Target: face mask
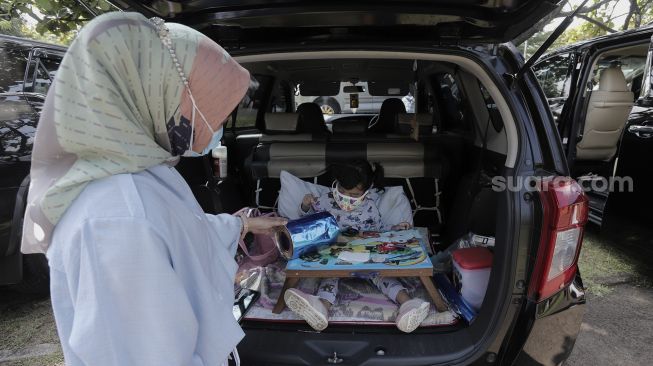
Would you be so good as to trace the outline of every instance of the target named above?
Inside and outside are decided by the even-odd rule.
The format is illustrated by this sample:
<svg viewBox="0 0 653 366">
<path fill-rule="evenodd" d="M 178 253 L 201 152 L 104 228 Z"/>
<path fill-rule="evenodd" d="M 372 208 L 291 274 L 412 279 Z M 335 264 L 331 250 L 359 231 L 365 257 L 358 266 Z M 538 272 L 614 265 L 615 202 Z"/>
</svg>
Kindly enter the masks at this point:
<svg viewBox="0 0 653 366">
<path fill-rule="evenodd" d="M 221 127 L 218 131 L 214 133 L 211 140 L 207 146 L 200 155 L 205 155 L 212 151 L 216 147 L 220 146 L 222 137 L 223 137 L 223 127 Z"/>
<path fill-rule="evenodd" d="M 352 211 L 362 204 L 366 196 L 369 191 L 369 189 L 363 193 L 360 197 L 351 197 L 341 193 L 340 192 L 337 187 L 337 182 L 334 181 L 332 188 L 333 196 L 335 201 L 340 208 L 345 211 Z"/>
<path fill-rule="evenodd" d="M 191 134 L 190 138 L 189 149 L 184 152 L 181 156 L 188 157 L 195 157 L 202 156 L 206 154 L 212 149 L 217 146 L 220 141 L 222 137 L 222 128 L 217 132 L 215 132 L 197 106 L 192 94 L 189 89 L 187 89 L 192 104 L 191 127 Z M 192 149 L 194 141 L 194 128 L 195 124 L 196 110 L 204 122 L 206 126 L 211 132 L 213 134 L 211 140 L 207 146 L 200 155 Z M 211 144 L 215 144 L 214 146 Z"/>
</svg>

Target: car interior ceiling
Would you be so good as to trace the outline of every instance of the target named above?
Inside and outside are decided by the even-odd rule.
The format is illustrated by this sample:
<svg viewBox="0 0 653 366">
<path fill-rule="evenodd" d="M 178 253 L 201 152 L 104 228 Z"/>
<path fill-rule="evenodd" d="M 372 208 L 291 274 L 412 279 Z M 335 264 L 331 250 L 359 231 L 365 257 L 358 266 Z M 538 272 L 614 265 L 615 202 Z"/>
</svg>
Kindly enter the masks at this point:
<svg viewBox="0 0 653 366">
<path fill-rule="evenodd" d="M 229 150 L 229 179 L 220 181 L 204 178 L 211 170 L 210 158 L 183 158 L 177 168 L 189 183 L 201 206 L 209 213 L 234 212 L 243 206 L 258 207 L 264 210 L 275 210 L 280 188 L 279 173 L 285 170 L 304 180 L 330 186 L 333 180 L 326 168 L 331 164 L 358 157 L 380 163 L 385 171 L 385 186 L 402 186 L 413 207 L 415 226 L 428 228 L 436 250 L 442 250 L 469 231 L 493 237 L 496 229 L 497 193 L 491 189 L 491 177 L 503 174 L 508 142 L 502 120 L 494 103 L 477 77 L 450 63 L 407 60 L 305 60 L 244 63 L 259 87 L 250 96 L 247 105 L 258 106 L 255 123 L 246 128 L 235 128 L 243 106 L 236 110 L 233 120 L 226 126 L 224 142 Z M 379 119 L 383 118 L 384 128 L 376 131 L 368 126 L 373 115 L 344 114 L 332 117 L 329 130 L 317 104 L 294 106 L 292 86 L 307 80 L 347 82 L 354 80 L 397 82 L 409 85 L 415 92 L 415 113 L 405 113 L 400 98 L 388 98 L 380 108 Z M 400 123 L 415 118 L 418 126 L 417 140 Z"/>
</svg>

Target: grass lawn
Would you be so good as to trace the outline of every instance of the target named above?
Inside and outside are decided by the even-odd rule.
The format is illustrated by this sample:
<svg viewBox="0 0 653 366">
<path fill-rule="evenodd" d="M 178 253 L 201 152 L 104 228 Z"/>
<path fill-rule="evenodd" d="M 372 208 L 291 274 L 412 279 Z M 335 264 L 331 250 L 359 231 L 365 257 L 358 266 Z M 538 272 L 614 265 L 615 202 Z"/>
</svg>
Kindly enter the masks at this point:
<svg viewBox="0 0 653 366">
<path fill-rule="evenodd" d="M 650 275 L 653 271 L 648 261 L 648 257 L 640 255 L 636 247 L 632 247 L 618 243 L 619 239 L 600 236 L 595 228 L 590 225 L 585 234 L 579 260 L 579 267 L 583 282 L 588 292 L 601 296 L 611 291 L 610 285 L 627 282 L 637 286 L 651 287 L 652 283 Z M 626 236 L 623 241 L 627 241 Z"/>
</svg>

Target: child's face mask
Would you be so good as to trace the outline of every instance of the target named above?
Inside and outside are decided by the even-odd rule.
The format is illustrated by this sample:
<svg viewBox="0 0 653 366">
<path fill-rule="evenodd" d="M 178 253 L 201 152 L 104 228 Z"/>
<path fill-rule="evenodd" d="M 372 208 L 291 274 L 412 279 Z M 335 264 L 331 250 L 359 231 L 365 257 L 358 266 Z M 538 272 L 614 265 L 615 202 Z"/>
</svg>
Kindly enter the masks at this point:
<svg viewBox="0 0 653 366">
<path fill-rule="evenodd" d="M 333 196 L 336 203 L 342 210 L 347 211 L 353 211 L 362 204 L 365 198 L 369 191 L 369 189 L 363 193 L 360 197 L 352 197 L 344 194 L 339 191 L 337 182 L 334 181 L 332 188 Z"/>
</svg>

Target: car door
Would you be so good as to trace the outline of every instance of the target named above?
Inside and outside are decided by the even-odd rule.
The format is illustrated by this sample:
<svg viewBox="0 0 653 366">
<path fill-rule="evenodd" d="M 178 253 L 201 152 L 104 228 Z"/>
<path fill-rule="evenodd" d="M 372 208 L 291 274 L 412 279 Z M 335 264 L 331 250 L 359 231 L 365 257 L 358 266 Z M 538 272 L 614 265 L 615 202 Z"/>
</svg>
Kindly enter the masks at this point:
<svg viewBox="0 0 653 366">
<path fill-rule="evenodd" d="M 653 205 L 653 196 L 650 189 L 653 176 L 653 69 L 653 47 L 649 46 L 649 50 L 644 73 L 641 93 L 633 108 L 621 139 L 615 172 L 615 178 L 606 209 L 611 221 L 643 223 L 647 225 L 651 224 L 651 209 Z M 650 44 L 653 45 L 653 38 Z"/>
</svg>

